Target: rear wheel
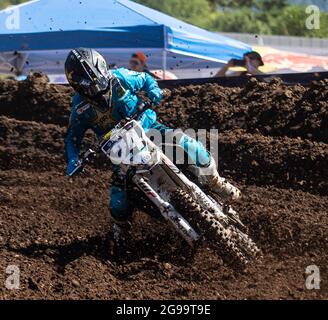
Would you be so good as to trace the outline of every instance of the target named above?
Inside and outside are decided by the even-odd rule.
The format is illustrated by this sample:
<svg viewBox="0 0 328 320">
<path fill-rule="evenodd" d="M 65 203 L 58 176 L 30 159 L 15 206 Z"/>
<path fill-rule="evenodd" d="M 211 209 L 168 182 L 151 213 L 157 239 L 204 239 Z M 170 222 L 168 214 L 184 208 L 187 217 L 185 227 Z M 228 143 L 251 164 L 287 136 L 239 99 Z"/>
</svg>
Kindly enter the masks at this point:
<svg viewBox="0 0 328 320">
<path fill-rule="evenodd" d="M 229 224 L 225 221 L 218 221 L 210 212 L 203 210 L 199 204 L 186 192 L 181 189 L 177 189 L 171 196 L 171 201 L 175 208 L 188 219 L 192 226 L 196 228 L 214 249 L 218 249 L 221 256 L 225 261 L 231 261 L 232 263 L 244 268 L 250 261 L 256 258 L 260 255 L 260 251 L 252 240 L 248 236 L 233 225 Z"/>
</svg>

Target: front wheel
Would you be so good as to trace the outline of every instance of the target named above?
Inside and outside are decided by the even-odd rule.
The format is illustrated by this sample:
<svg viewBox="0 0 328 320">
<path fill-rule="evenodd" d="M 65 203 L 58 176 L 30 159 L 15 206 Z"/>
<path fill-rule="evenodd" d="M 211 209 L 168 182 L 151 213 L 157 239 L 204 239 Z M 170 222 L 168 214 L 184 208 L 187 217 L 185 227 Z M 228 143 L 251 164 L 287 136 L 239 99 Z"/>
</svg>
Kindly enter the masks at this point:
<svg viewBox="0 0 328 320">
<path fill-rule="evenodd" d="M 221 222 L 215 218 L 213 214 L 205 210 L 195 201 L 191 195 L 181 189 L 177 189 L 171 196 L 171 201 L 174 206 L 181 214 L 185 216 L 193 227 L 198 230 L 214 249 L 218 249 L 220 256 L 225 260 L 229 260 L 233 263 L 243 268 L 251 261 L 259 257 L 260 251 L 252 240 L 244 233 L 235 226 L 231 224 L 226 225 L 226 221 Z"/>
</svg>

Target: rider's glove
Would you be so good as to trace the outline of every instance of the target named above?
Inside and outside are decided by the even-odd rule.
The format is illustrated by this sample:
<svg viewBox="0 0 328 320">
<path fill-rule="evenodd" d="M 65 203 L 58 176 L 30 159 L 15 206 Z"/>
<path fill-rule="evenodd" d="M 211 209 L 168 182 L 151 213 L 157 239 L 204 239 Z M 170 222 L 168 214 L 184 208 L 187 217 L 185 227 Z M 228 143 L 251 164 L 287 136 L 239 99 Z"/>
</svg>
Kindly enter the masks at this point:
<svg viewBox="0 0 328 320">
<path fill-rule="evenodd" d="M 66 174 L 69 176 L 71 176 L 74 171 L 77 167 L 78 165 L 78 161 L 74 159 L 70 161 L 69 162 L 67 167 Z"/>
</svg>

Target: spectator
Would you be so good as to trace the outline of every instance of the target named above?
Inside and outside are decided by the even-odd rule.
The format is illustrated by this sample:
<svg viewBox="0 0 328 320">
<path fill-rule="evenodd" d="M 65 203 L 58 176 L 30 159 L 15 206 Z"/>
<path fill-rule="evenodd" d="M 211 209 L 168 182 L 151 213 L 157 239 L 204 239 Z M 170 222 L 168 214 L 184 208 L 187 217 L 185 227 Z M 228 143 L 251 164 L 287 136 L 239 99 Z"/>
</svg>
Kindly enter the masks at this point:
<svg viewBox="0 0 328 320">
<path fill-rule="evenodd" d="M 148 68 L 147 63 L 148 59 L 144 53 L 142 52 L 137 52 L 133 54 L 130 60 L 130 69 L 137 72 L 145 72 L 147 73 L 156 79 L 160 79 L 158 77 L 151 72 Z"/>
<path fill-rule="evenodd" d="M 251 51 L 244 54 L 243 60 L 232 59 L 217 73 L 215 77 L 225 77 L 228 70 L 233 67 L 242 67 L 246 68 L 246 71 L 234 72 L 229 75 L 231 76 L 252 75 L 258 75 L 263 73 L 259 70 L 260 65 L 261 66 L 265 66 L 263 60 L 261 56 L 258 52 L 254 51 Z"/>
</svg>

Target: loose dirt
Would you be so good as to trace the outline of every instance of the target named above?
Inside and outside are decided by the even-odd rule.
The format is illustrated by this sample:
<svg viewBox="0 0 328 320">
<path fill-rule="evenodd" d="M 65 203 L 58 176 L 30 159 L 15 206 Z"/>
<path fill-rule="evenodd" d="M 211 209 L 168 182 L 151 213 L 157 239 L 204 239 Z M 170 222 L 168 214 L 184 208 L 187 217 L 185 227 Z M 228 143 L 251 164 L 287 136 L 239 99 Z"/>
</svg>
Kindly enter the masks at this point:
<svg viewBox="0 0 328 320">
<path fill-rule="evenodd" d="M 24 82 L 0 81 L 0 299 L 245 299 L 328 299 L 328 80 L 313 83 L 309 87 L 284 85 L 278 79 L 266 84 L 252 79 L 244 88 L 224 88 L 214 84 L 199 86 L 180 87 L 173 90 L 171 98 L 164 102 L 159 109 L 159 118 L 168 125 L 185 128 L 218 129 L 219 163 L 220 172 L 242 188 L 244 196 L 235 205 L 252 236 L 264 252 L 264 260 L 247 268 L 245 272 L 239 273 L 224 265 L 219 257 L 203 245 L 195 254 L 186 249 L 186 245 L 160 220 L 150 217 L 140 208 L 136 210 L 132 234 L 125 251 L 119 256 L 112 254 L 107 234 L 110 227 L 108 208 L 111 173 L 100 162 L 85 175 L 71 180 L 64 176 L 65 165 L 63 140 L 68 122 L 72 91 L 66 87 L 50 85 L 42 74 L 34 74 Z M 307 290 L 305 286 L 305 267 L 315 264 L 321 269 L 321 290 Z M 7 290 L 3 284 L 8 275 L 4 272 L 8 265 L 18 265 L 21 272 L 21 290 Z"/>
</svg>

